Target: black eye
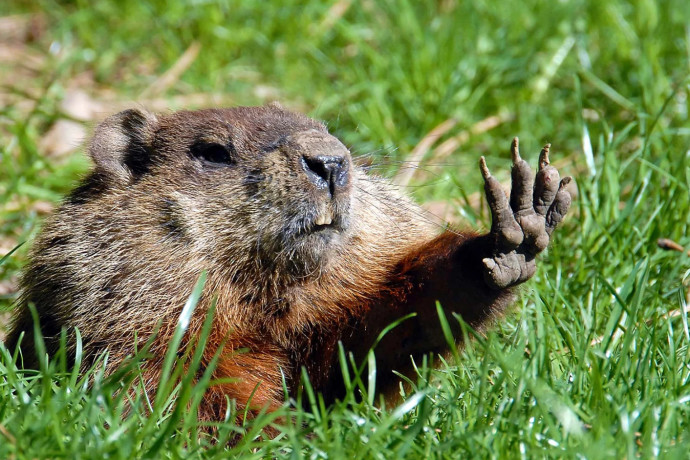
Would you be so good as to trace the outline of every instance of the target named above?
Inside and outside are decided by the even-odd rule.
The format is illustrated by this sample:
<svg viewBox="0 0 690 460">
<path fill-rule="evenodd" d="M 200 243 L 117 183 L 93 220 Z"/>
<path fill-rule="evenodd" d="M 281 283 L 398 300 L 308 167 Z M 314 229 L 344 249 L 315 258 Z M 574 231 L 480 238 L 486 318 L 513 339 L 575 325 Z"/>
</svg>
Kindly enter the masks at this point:
<svg viewBox="0 0 690 460">
<path fill-rule="evenodd" d="M 190 147 L 190 153 L 195 157 L 205 162 L 217 165 L 230 165 L 235 163 L 227 146 L 216 143 L 207 143 L 203 142 L 201 143 L 196 143 Z"/>
</svg>

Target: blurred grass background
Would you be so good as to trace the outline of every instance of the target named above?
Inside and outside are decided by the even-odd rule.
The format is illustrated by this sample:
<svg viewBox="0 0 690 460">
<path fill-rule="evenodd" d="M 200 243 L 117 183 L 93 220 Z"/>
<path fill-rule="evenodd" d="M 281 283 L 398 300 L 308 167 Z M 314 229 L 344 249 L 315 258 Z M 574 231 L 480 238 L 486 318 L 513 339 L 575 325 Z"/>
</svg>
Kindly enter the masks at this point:
<svg viewBox="0 0 690 460">
<path fill-rule="evenodd" d="M 234 451 L 247 456 L 383 458 L 399 457 L 575 457 L 580 458 L 687 457 L 690 390 L 689 332 L 687 314 L 690 267 L 690 125 L 688 121 L 690 72 L 690 7 L 685 0 L 655 1 L 423 1 L 387 0 L 312 2 L 291 0 L 272 2 L 203 0 L 177 1 L 9 1 L 0 4 L 0 257 L 22 242 L 29 242 L 0 264 L 0 316 L 15 298 L 17 275 L 41 220 L 89 167 L 80 144 L 99 119 L 135 104 L 160 111 L 223 105 L 253 105 L 275 100 L 325 121 L 355 154 L 370 155 L 377 172 L 393 179 L 408 171 L 410 158 L 422 164 L 404 179 L 411 194 L 445 220 L 485 229 L 488 221 L 479 199 L 480 179 L 475 163 L 480 155 L 489 155 L 489 166 L 501 180 L 508 180 L 508 142 L 520 135 L 523 155 L 534 162 L 542 144 L 551 141 L 554 163 L 577 180 L 575 207 L 515 310 L 486 337 L 475 340 L 438 371 L 423 371 L 405 406 L 383 411 L 367 403 L 346 402 L 328 410 L 288 412 L 295 424 L 276 440 L 254 443 L 252 435 Z M 108 406 L 114 383 L 89 390 L 58 372 L 16 377 L 11 358 L 4 354 L 0 360 L 0 456 L 16 458 L 74 456 L 139 457 L 149 452 L 164 419 L 178 427 L 155 454 L 163 457 L 228 455 L 223 446 L 196 443 L 191 420 L 166 414 L 149 424 L 143 411 L 118 422 L 117 405 Z M 685 249 L 664 252 L 656 239 L 670 238 Z"/>
</svg>

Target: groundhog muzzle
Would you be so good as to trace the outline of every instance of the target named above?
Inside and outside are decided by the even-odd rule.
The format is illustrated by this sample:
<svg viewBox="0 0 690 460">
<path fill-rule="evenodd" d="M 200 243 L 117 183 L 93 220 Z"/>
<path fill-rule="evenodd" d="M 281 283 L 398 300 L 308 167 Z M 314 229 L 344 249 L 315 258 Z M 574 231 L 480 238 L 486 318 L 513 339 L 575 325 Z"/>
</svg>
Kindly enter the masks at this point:
<svg viewBox="0 0 690 460">
<path fill-rule="evenodd" d="M 551 233 L 569 209 L 570 197 L 556 169 L 549 164 L 547 145 L 541 153 L 536 177 L 518 152 L 517 139 L 513 141 L 512 191 L 509 199 L 481 159 L 480 167 L 493 220 L 490 233 L 483 235 L 449 229 L 443 231 L 423 217 L 423 211 L 387 180 L 369 174 L 354 163 L 346 147 L 319 122 L 276 106 L 186 111 L 160 116 L 133 109 L 112 116 L 99 125 L 88 150 L 95 166 L 44 225 L 21 278 L 21 297 L 6 345 L 13 350 L 23 332 L 21 344 L 24 367 L 37 366 L 30 303 L 36 306 L 48 353 L 56 352 L 62 328 L 68 330 L 69 346 L 75 347 L 74 328 L 80 330 L 86 367 L 107 350 L 110 372 L 154 335 L 151 358 L 143 364 L 146 383 L 155 389 L 166 348 L 183 307 L 202 271 L 207 271 L 206 285 L 187 333 L 190 338 L 198 334 L 212 302 L 218 302 L 203 364 L 208 364 L 223 343 L 214 376 L 231 382 L 210 387 L 199 410 L 202 419 L 223 420 L 228 396 L 240 407 L 255 410 L 278 407 L 283 401 L 283 378 L 294 395 L 300 385 L 300 371 L 305 368 L 312 385 L 328 399 L 338 396 L 342 380 L 337 350 L 339 341 L 361 361 L 386 326 L 410 313 L 417 314 L 388 332 L 375 349 L 380 389 L 395 381 L 393 370 L 406 372 L 412 357 L 445 350 L 446 344 L 437 314 L 436 301 L 477 329 L 504 310 L 514 299 L 513 287 L 529 279 L 535 272 L 535 257 L 548 245 Z"/>
</svg>

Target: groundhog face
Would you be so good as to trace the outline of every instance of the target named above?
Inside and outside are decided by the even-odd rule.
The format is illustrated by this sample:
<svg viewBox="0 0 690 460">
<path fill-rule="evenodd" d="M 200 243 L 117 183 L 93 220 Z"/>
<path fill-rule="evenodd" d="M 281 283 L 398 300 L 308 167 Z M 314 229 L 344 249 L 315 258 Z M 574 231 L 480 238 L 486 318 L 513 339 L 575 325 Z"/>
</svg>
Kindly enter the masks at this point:
<svg viewBox="0 0 690 460">
<path fill-rule="evenodd" d="M 114 194 L 126 188 L 129 194 L 156 198 L 148 215 L 159 223 L 158 228 L 182 239 L 206 257 L 233 261 L 253 258 L 263 267 L 290 271 L 300 277 L 315 272 L 346 246 L 351 235 L 350 220 L 353 185 L 361 172 L 355 169 L 349 152 L 341 142 L 328 133 L 324 125 L 302 115 L 273 106 L 182 112 L 159 118 L 139 110 L 130 110 L 110 117 L 97 128 L 90 152 L 96 164 L 96 173 L 106 178 Z"/>
</svg>

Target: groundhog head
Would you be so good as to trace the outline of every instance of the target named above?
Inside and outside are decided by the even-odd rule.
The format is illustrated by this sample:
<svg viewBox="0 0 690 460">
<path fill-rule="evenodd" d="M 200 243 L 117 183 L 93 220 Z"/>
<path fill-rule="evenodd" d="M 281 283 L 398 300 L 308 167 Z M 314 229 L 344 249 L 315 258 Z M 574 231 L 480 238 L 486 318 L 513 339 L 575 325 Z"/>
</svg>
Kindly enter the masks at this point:
<svg viewBox="0 0 690 460">
<path fill-rule="evenodd" d="M 199 253 L 227 266 L 248 259 L 264 269 L 286 271 L 300 278 L 316 272 L 347 245 L 350 232 L 351 194 L 359 172 L 354 168 L 349 151 L 339 140 L 329 134 L 324 125 L 305 116 L 274 106 L 178 112 L 168 116 L 158 117 L 140 110 L 128 110 L 110 117 L 97 127 L 89 152 L 95 163 L 92 179 L 74 193 L 71 200 L 90 200 L 93 196 L 104 193 L 155 197 L 156 202 L 146 211 L 166 237 L 179 239 Z"/>
</svg>

